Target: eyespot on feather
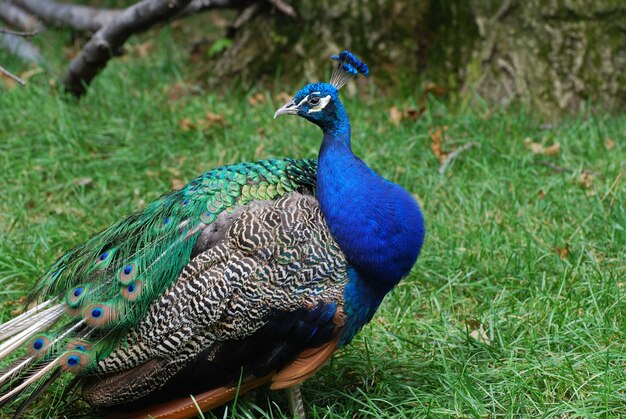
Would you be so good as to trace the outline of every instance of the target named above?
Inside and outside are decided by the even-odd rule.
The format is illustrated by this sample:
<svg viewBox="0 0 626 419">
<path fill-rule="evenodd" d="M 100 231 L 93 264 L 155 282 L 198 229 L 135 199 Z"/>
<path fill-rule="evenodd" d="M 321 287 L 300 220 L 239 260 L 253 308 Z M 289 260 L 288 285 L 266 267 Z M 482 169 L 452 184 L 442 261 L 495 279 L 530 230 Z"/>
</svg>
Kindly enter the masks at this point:
<svg viewBox="0 0 626 419">
<path fill-rule="evenodd" d="M 91 358 L 87 353 L 79 351 L 68 351 L 60 357 L 58 362 L 59 366 L 63 371 L 75 373 L 75 374 L 81 372 L 89 363 Z"/>
<path fill-rule="evenodd" d="M 128 285 L 133 282 L 137 274 L 137 268 L 135 263 L 128 263 L 121 268 L 118 274 L 118 278 L 120 282 L 124 285 Z"/>
<path fill-rule="evenodd" d="M 141 294 L 141 290 L 142 286 L 140 281 L 136 281 L 136 282 L 129 284 L 126 286 L 122 287 L 121 292 L 123 296 L 126 300 L 133 301 L 137 299 Z"/>
<path fill-rule="evenodd" d="M 113 260 L 113 256 L 116 250 L 115 248 L 110 248 L 108 249 L 103 251 L 97 258 L 95 263 L 95 267 L 102 268 L 109 265 L 112 260 Z"/>
<path fill-rule="evenodd" d="M 106 304 L 94 304 L 84 309 L 83 316 L 85 323 L 91 327 L 96 328 L 104 327 L 114 321 L 119 317 L 119 313 L 110 306 Z"/>
<path fill-rule="evenodd" d="M 79 285 L 67 291 L 66 298 L 66 304 L 71 308 L 76 308 L 80 306 L 84 300 L 87 293 L 87 287 L 83 285 Z"/>
<path fill-rule="evenodd" d="M 208 224 L 212 223 L 217 217 L 217 215 L 209 211 L 205 212 L 205 214 L 204 212 L 200 218 L 203 223 Z"/>
<path fill-rule="evenodd" d="M 74 341 L 69 342 L 66 346 L 66 350 L 69 351 L 74 351 L 85 352 L 91 349 L 92 345 L 89 343 L 83 340 L 76 340 Z"/>
<path fill-rule="evenodd" d="M 51 340 L 47 336 L 43 335 L 38 335 L 30 340 L 27 346 L 29 355 L 34 356 L 36 358 L 40 358 L 46 354 L 50 348 Z"/>
</svg>

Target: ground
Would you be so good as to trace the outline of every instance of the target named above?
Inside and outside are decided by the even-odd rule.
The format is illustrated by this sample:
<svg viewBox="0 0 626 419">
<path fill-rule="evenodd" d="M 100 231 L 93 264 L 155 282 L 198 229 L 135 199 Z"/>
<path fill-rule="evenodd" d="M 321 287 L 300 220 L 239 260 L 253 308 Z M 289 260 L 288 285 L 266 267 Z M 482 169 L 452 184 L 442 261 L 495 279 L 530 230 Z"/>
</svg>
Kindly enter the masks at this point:
<svg viewBox="0 0 626 419">
<path fill-rule="evenodd" d="M 524 109 L 477 107 L 468 109 L 429 99 L 421 116 L 422 92 L 408 90 L 399 94 L 385 94 L 365 84 L 360 96 L 341 95 L 352 121 L 354 151 L 377 171 L 408 189 L 422 204 L 427 226 L 427 239 L 415 269 L 385 300 L 370 326 L 302 388 L 310 417 L 492 417 L 496 416 L 589 417 L 626 415 L 626 305 L 625 301 L 626 265 L 626 121 L 625 114 L 609 116 L 590 106 L 588 113 L 547 124 Z M 223 89 L 219 92 L 189 86 L 185 81 L 198 63 L 189 60 L 186 48 L 166 30 L 135 40 L 127 57 L 112 61 L 79 104 L 58 94 L 50 74 L 34 71 L 26 88 L 15 87 L 0 91 L 0 316 L 4 321 L 17 309 L 39 274 L 65 250 L 172 188 L 178 188 L 199 173 L 222 164 L 277 156 L 315 157 L 321 138 L 318 128 L 297 117 L 272 120 L 273 111 L 301 86 L 267 90 Z M 268 391 L 252 401 L 238 401 L 227 408 L 232 417 L 288 417 L 285 397 Z M 445 153 L 470 141 L 479 145 L 460 154 L 441 176 L 438 171 Z M 59 387 L 29 412 L 34 418 L 53 414 Z M 67 34 L 49 34 L 44 53 L 52 54 Z M 0 52 L 0 63 L 14 70 L 27 69 Z"/>
</svg>

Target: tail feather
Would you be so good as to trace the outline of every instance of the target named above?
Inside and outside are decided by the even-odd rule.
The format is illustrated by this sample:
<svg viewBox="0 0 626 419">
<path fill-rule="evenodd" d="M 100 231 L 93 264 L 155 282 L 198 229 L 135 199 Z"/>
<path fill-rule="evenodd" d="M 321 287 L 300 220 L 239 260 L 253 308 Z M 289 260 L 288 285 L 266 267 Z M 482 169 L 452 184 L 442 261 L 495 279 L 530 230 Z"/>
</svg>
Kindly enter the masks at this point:
<svg viewBox="0 0 626 419">
<path fill-rule="evenodd" d="M 5 369 L 1 374 L 0 379 L 0 388 L 4 386 L 6 383 L 15 378 L 23 371 L 34 361 L 34 357 L 30 356 L 26 356 L 18 360 Z"/>
<path fill-rule="evenodd" d="M 4 342 L 0 347 L 0 360 L 10 354 L 14 350 L 21 346 L 25 342 L 38 332 L 44 330 L 57 321 L 64 313 L 64 307 L 60 304 L 59 304 L 47 310 L 36 317 L 36 321 L 28 323 L 31 325 L 22 330 Z"/>
<path fill-rule="evenodd" d="M 21 403 L 14 413 L 13 418 L 17 418 L 21 416 L 24 412 L 37 398 L 40 395 L 53 383 L 58 379 L 62 372 L 62 368 L 57 368 L 50 377 L 49 377 L 36 388 L 24 402 Z"/>
<path fill-rule="evenodd" d="M 30 325 L 29 320 L 42 314 L 44 309 L 57 299 L 52 299 L 46 301 L 10 320 L 0 325 L 0 341 L 7 339 L 25 328 L 24 325 Z"/>
<path fill-rule="evenodd" d="M 14 388 L 4 394 L 0 396 L 0 408 L 1 408 L 16 397 L 21 394 L 24 390 L 44 377 L 55 368 L 58 368 L 57 364 L 56 359 L 43 366 L 40 370 L 35 372 L 24 380 L 23 382 Z"/>
</svg>

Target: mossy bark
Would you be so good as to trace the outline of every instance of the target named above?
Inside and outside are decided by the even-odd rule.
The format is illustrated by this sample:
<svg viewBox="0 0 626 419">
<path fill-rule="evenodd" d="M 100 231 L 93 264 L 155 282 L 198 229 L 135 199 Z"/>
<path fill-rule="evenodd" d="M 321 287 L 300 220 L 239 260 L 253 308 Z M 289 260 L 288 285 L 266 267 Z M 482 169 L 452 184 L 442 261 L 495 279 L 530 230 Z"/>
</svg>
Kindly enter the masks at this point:
<svg viewBox="0 0 626 419">
<path fill-rule="evenodd" d="M 507 103 L 518 99 L 545 114 L 553 114 L 562 110 L 578 111 L 585 102 L 611 107 L 616 104 L 623 104 L 626 95 L 626 2 L 615 0 L 528 0 L 524 1 L 475 0 L 471 2 L 481 39 L 475 51 L 465 83 L 466 89 L 473 90 L 491 102 Z"/>
<path fill-rule="evenodd" d="M 400 1 L 384 0 L 289 0 L 291 4 L 299 15 L 295 20 L 276 11 L 261 10 L 235 33 L 233 45 L 217 60 L 215 67 L 216 76 L 221 77 L 236 74 L 252 80 L 257 80 L 261 77 L 274 77 L 280 62 L 281 79 L 297 79 L 322 80 L 330 66 L 319 65 L 324 59 L 344 49 L 351 49 L 366 62 L 376 65 L 376 77 L 383 80 L 397 73 L 417 74 L 421 34 L 428 28 L 424 20 L 431 0 Z"/>
<path fill-rule="evenodd" d="M 371 66 L 376 84 L 380 86 L 392 86 L 408 80 L 432 80 L 468 97 L 475 92 L 492 103 L 506 104 L 518 100 L 545 114 L 553 114 L 564 110 L 577 111 L 586 102 L 608 106 L 626 102 L 626 2 L 619 0 L 446 0 L 289 0 L 299 15 L 297 19 L 259 7 L 256 14 L 235 32 L 232 45 L 213 63 L 217 77 L 239 75 L 251 81 L 276 77 L 279 62 L 280 81 L 323 80 L 330 66 L 319 65 L 323 59 L 343 49 L 351 49 Z M 416 86 L 410 83 L 402 83 L 402 87 Z"/>
</svg>

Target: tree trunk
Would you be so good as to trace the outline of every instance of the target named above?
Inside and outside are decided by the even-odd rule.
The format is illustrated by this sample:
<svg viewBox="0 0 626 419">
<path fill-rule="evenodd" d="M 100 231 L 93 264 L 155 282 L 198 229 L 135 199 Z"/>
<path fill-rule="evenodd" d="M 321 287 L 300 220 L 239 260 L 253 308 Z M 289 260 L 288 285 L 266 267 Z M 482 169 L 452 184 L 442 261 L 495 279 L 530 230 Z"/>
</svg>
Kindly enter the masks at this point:
<svg viewBox="0 0 626 419">
<path fill-rule="evenodd" d="M 245 79 L 256 80 L 264 76 L 271 79 L 280 71 L 281 82 L 300 80 L 304 77 L 310 80 L 322 80 L 331 67 L 321 65 L 323 59 L 344 49 L 350 49 L 366 62 L 371 64 L 376 63 L 374 75 L 384 81 L 394 72 L 416 72 L 418 65 L 419 35 L 426 26 L 424 19 L 431 0 L 317 0 L 313 2 L 306 0 L 288 0 L 298 15 L 295 19 L 267 8 L 261 8 L 252 16 L 244 16 L 247 20 L 236 29 L 232 45 L 218 58 L 214 68 L 216 77 L 240 75 Z"/>
<path fill-rule="evenodd" d="M 607 106 L 624 103 L 626 93 L 626 2 L 610 0 L 535 0 L 519 1 L 473 0 L 472 5 L 481 38 L 469 68 L 476 69 L 466 78 L 465 87 L 473 89 L 488 100 L 503 103 L 518 99 L 545 114 L 551 114 L 564 110 L 576 111 L 587 101 L 595 104 Z"/>
<path fill-rule="evenodd" d="M 316 0 L 289 0 L 299 16 L 295 19 L 259 8 L 253 16 L 245 16 L 245 23 L 236 28 L 231 46 L 213 64 L 217 78 L 238 75 L 249 81 L 276 77 L 278 64 L 281 81 L 323 80 L 330 66 L 320 65 L 322 59 L 343 49 L 350 49 L 370 65 L 376 83 L 382 87 L 402 84 L 403 88 L 413 88 L 415 80 L 431 80 L 463 95 L 478 94 L 492 103 L 506 104 L 518 100 L 547 115 L 562 111 L 577 111 L 586 101 L 607 106 L 625 103 L 626 92 L 626 3 L 622 0 L 474 0 L 470 2 L 459 0 Z M 397 77 L 408 74 L 408 78 Z"/>
</svg>

